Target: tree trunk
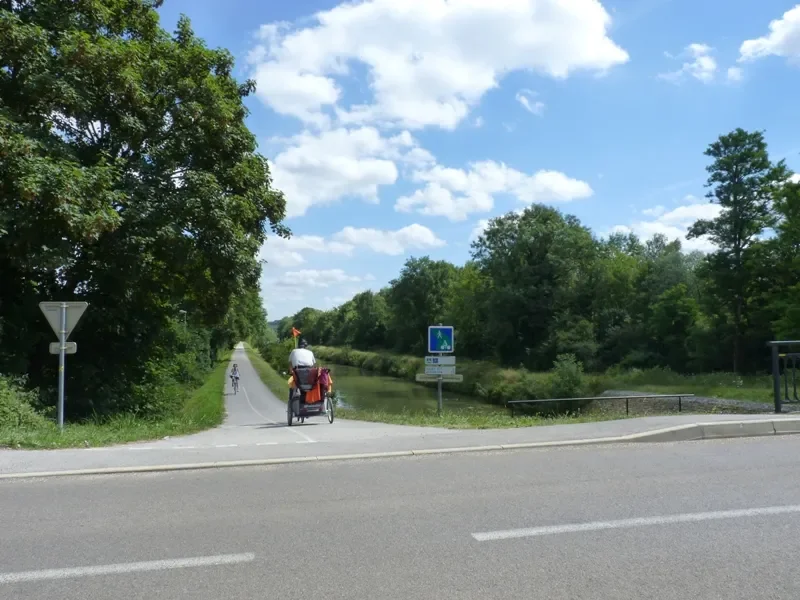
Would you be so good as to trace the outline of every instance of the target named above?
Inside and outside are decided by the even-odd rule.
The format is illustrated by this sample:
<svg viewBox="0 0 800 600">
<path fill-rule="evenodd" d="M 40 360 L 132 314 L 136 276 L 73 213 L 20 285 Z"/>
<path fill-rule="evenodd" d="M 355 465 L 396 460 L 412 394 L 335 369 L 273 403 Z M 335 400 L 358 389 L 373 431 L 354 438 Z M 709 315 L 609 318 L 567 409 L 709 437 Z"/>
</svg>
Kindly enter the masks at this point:
<svg viewBox="0 0 800 600">
<path fill-rule="evenodd" d="M 733 365 L 733 370 L 734 374 L 738 374 L 739 368 L 740 347 L 741 331 L 742 301 L 741 295 L 738 295 L 736 300 L 734 340 Z"/>
</svg>

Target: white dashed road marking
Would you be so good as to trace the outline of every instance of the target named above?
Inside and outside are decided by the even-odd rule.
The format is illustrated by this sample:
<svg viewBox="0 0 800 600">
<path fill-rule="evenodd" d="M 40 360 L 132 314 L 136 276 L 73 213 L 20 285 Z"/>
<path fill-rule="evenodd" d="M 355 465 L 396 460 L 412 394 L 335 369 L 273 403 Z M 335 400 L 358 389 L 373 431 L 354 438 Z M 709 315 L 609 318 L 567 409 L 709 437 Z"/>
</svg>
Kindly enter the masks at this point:
<svg viewBox="0 0 800 600">
<path fill-rule="evenodd" d="M 669 515 L 608 521 L 600 521 L 584 523 L 557 525 L 489 532 L 473 533 L 472 537 L 480 542 L 550 535 L 652 526 L 730 519 L 751 518 L 755 517 L 785 515 L 795 513 L 800 513 L 800 505 L 781 506 L 745 509 Z"/>
<path fill-rule="evenodd" d="M 251 562 L 255 559 L 255 555 L 251 553 L 245 554 L 235 554 L 142 562 L 68 568 L 5 573 L 0 573 L 0 584 L 13 584 L 49 580 L 59 580 L 82 577 L 133 573 L 138 572 L 157 571 L 238 564 Z"/>
</svg>

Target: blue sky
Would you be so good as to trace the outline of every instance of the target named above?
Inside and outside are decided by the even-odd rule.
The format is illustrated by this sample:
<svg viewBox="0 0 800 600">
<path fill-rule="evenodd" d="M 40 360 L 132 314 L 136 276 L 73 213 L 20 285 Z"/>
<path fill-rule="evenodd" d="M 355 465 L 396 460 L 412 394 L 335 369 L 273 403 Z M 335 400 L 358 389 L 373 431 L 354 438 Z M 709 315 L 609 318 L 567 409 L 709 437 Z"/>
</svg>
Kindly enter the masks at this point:
<svg viewBox="0 0 800 600">
<path fill-rule="evenodd" d="M 332 1 L 166 0 L 161 11 L 163 26 L 172 31 L 180 13 L 188 15 L 196 32 L 211 46 L 228 48 L 237 58 L 237 77 L 257 80 L 258 94 L 248 99 L 250 127 L 258 137 L 261 152 L 270 159 L 275 184 L 287 194 L 292 240 L 269 239 L 264 248 L 263 296 L 271 320 L 310 306 L 329 309 L 365 289 L 378 289 L 396 276 L 408 256 L 428 255 L 461 264 L 468 258 L 470 240 L 490 218 L 540 201 L 575 215 L 599 234 L 630 230 L 646 238 L 658 233 L 680 238 L 694 219 L 716 215 L 716 207 L 703 200 L 707 144 L 734 127 L 765 130 L 772 155 L 800 171 L 800 143 L 797 99 L 800 95 L 800 4 L 787 0 L 485 0 L 369 0 L 350 4 Z M 708 250 L 708 242 L 695 239 L 686 248 Z"/>
</svg>

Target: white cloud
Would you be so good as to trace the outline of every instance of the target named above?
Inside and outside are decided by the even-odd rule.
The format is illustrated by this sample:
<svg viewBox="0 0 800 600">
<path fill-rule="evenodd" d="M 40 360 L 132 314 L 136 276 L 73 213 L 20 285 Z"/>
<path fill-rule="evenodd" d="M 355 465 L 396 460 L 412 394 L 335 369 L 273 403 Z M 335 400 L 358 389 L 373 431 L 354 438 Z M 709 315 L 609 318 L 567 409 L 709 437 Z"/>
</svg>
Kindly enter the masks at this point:
<svg viewBox="0 0 800 600">
<path fill-rule="evenodd" d="M 346 273 L 341 269 L 327 269 L 323 270 L 309 269 L 288 271 L 283 274 L 274 281 L 273 285 L 283 288 L 303 289 L 304 288 L 328 288 L 346 283 L 363 282 L 364 278 Z"/>
<path fill-rule="evenodd" d="M 343 303 L 359 293 L 369 289 L 378 290 L 376 278 L 370 274 L 359 276 L 340 269 L 302 269 L 288 271 L 278 275 L 265 275 L 262 279 L 262 293 L 270 321 L 294 314 L 304 307 L 311 307 L 322 310 L 328 310 Z"/>
<path fill-rule="evenodd" d="M 396 162 L 401 162 L 415 168 L 421 168 L 432 163 L 434 159 L 430 153 L 419 147 L 413 137 L 406 131 L 392 137 L 384 137 L 377 129 L 370 127 L 353 129 L 334 129 L 315 135 L 307 131 L 286 140 L 276 140 L 288 146 L 276 156 L 271 165 L 274 187 L 283 191 L 287 200 L 287 218 L 302 216 L 313 206 L 333 203 L 344 197 L 356 197 L 368 202 L 378 203 L 380 186 L 394 185 L 400 175 Z"/>
<path fill-rule="evenodd" d="M 534 99 L 537 94 L 533 91 L 524 89 L 519 91 L 516 95 L 516 100 L 529 112 L 538 116 L 542 116 L 544 112 L 545 106 L 544 102 L 535 100 Z"/>
<path fill-rule="evenodd" d="M 524 69 L 555 78 L 565 78 L 578 70 L 602 72 L 628 61 L 628 54 L 607 36 L 611 19 L 599 0 L 499 0 L 490 3 L 483 0 L 371 0 L 341 4 L 333 9 L 316 13 L 308 26 L 293 29 L 284 24 L 266 25 L 259 32 L 259 44 L 249 55 L 260 98 L 279 113 L 294 116 L 309 124 L 324 127 L 331 112 L 344 123 L 396 123 L 408 128 L 419 128 L 431 125 L 451 129 L 457 126 L 487 91 L 496 87 L 505 74 Z M 353 63 L 367 68 L 369 75 L 371 98 L 342 105 L 341 81 L 351 73 Z"/>
<path fill-rule="evenodd" d="M 775 19 L 769 23 L 769 33 L 764 36 L 754 39 L 744 41 L 740 47 L 740 62 L 747 62 L 770 56 L 777 56 L 787 58 L 793 61 L 800 59 L 800 3 L 793 8 L 785 12 L 780 19 Z"/>
<path fill-rule="evenodd" d="M 730 82 L 738 82 L 742 80 L 743 76 L 743 70 L 738 67 L 730 67 L 727 71 L 727 80 Z"/>
<path fill-rule="evenodd" d="M 642 214 L 646 216 L 657 217 L 663 215 L 666 211 L 665 207 L 661 206 L 662 205 L 657 205 L 657 206 L 647 209 L 642 210 Z"/>
<path fill-rule="evenodd" d="M 793 183 L 800 183 L 800 173 L 794 173 L 794 174 L 790 176 L 789 181 Z"/>
<path fill-rule="evenodd" d="M 431 249 L 445 246 L 446 242 L 437 237 L 435 233 L 428 228 L 418 224 L 413 224 L 397 230 L 383 230 L 371 228 L 356 228 L 347 226 L 327 240 L 323 236 L 309 235 L 293 236 L 287 239 L 276 236 L 270 236 L 262 247 L 259 258 L 267 261 L 267 268 L 272 273 L 272 266 L 281 270 L 295 268 L 307 263 L 305 255 L 310 254 L 322 255 L 328 254 L 352 256 L 356 248 L 366 248 L 380 254 L 400 255 L 411 249 Z"/>
<path fill-rule="evenodd" d="M 712 48 L 706 44 L 696 43 L 692 43 L 685 48 L 682 54 L 687 60 L 680 69 L 671 72 L 659 74 L 658 77 L 667 81 L 674 83 L 678 83 L 683 80 L 686 76 L 690 76 L 704 83 L 710 83 L 714 78 L 717 68 L 717 61 L 711 56 Z"/>
<path fill-rule="evenodd" d="M 684 199 L 685 203 L 669 211 L 665 211 L 663 206 L 659 206 L 643 211 L 643 214 L 654 217 L 652 220 L 642 220 L 626 225 L 619 225 L 613 228 L 611 233 L 633 233 L 645 240 L 650 239 L 657 234 L 663 234 L 670 240 L 679 239 L 685 251 L 700 250 L 706 252 L 714 250 L 713 244 L 706 237 L 691 239 L 686 238 L 687 230 L 699 219 L 714 219 L 721 213 L 720 205 L 703 201 L 692 196 L 688 196 Z"/>
<path fill-rule="evenodd" d="M 468 170 L 443 167 L 439 165 L 414 173 L 414 180 L 426 183 L 425 187 L 415 191 L 412 195 L 398 198 L 394 208 L 399 212 L 417 212 L 431 216 L 444 216 L 453 221 L 463 221 L 472 213 L 489 212 L 494 206 L 494 194 L 510 194 L 523 204 L 567 201 L 589 197 L 594 193 L 588 183 L 569 177 L 558 171 L 544 170 L 528 175 L 500 163 L 489 161 L 470 163 Z"/>
<path fill-rule="evenodd" d="M 263 245 L 259 258 L 267 261 L 268 265 L 280 268 L 293 268 L 305 263 L 306 259 L 302 254 L 307 253 L 351 255 L 354 247 L 348 244 L 337 241 L 326 241 L 322 236 L 306 235 L 299 235 L 287 239 L 276 236 L 270 236 Z"/>
<path fill-rule="evenodd" d="M 389 231 L 370 228 L 362 228 L 346 227 L 332 238 L 349 246 L 364 246 L 377 253 L 391 255 L 401 255 L 408 249 L 427 249 L 445 246 L 445 242 L 439 238 L 428 228 L 418 224 L 413 224 L 395 231 Z"/>
</svg>

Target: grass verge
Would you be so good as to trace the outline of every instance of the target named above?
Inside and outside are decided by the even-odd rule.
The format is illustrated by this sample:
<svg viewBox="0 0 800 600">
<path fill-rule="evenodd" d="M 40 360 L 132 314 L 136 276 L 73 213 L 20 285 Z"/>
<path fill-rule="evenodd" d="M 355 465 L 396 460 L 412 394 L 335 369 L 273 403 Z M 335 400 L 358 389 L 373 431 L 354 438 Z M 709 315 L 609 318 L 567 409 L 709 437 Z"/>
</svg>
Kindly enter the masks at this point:
<svg viewBox="0 0 800 600">
<path fill-rule="evenodd" d="M 258 351 L 246 344 L 245 345 L 245 351 L 251 363 L 262 381 L 278 399 L 286 403 L 289 389 L 287 384 L 288 376 L 285 378 L 281 375 L 271 366 L 267 363 Z"/>
<path fill-rule="evenodd" d="M 224 420 L 224 393 L 227 369 L 231 355 L 229 351 L 219 360 L 202 385 L 191 391 L 179 414 L 169 418 L 157 420 L 139 419 L 132 415 L 120 415 L 100 423 L 89 422 L 85 423 L 66 424 L 62 433 L 52 421 L 46 421 L 34 427 L 0 428 L 0 446 L 15 448 L 47 449 L 77 447 L 96 447 L 138 441 L 143 441 L 194 433 L 219 425 Z"/>
<path fill-rule="evenodd" d="M 337 408 L 337 416 L 346 419 L 402 425 L 466 430 L 523 428 L 536 426 L 561 425 L 623 419 L 626 415 L 608 413 L 601 415 L 586 414 L 551 417 L 535 416 L 518 416 L 513 418 L 508 414 L 496 412 L 488 413 L 477 411 L 444 411 L 440 417 L 433 411 L 395 413 L 344 408 Z"/>
<path fill-rule="evenodd" d="M 772 376 L 766 375 L 753 375 L 743 376 L 730 373 L 715 373 L 683 375 L 664 369 L 633 369 L 623 372 L 610 371 L 607 375 L 609 388 L 661 394 L 690 393 L 698 397 L 703 397 L 769 403 L 773 402 Z"/>
</svg>

